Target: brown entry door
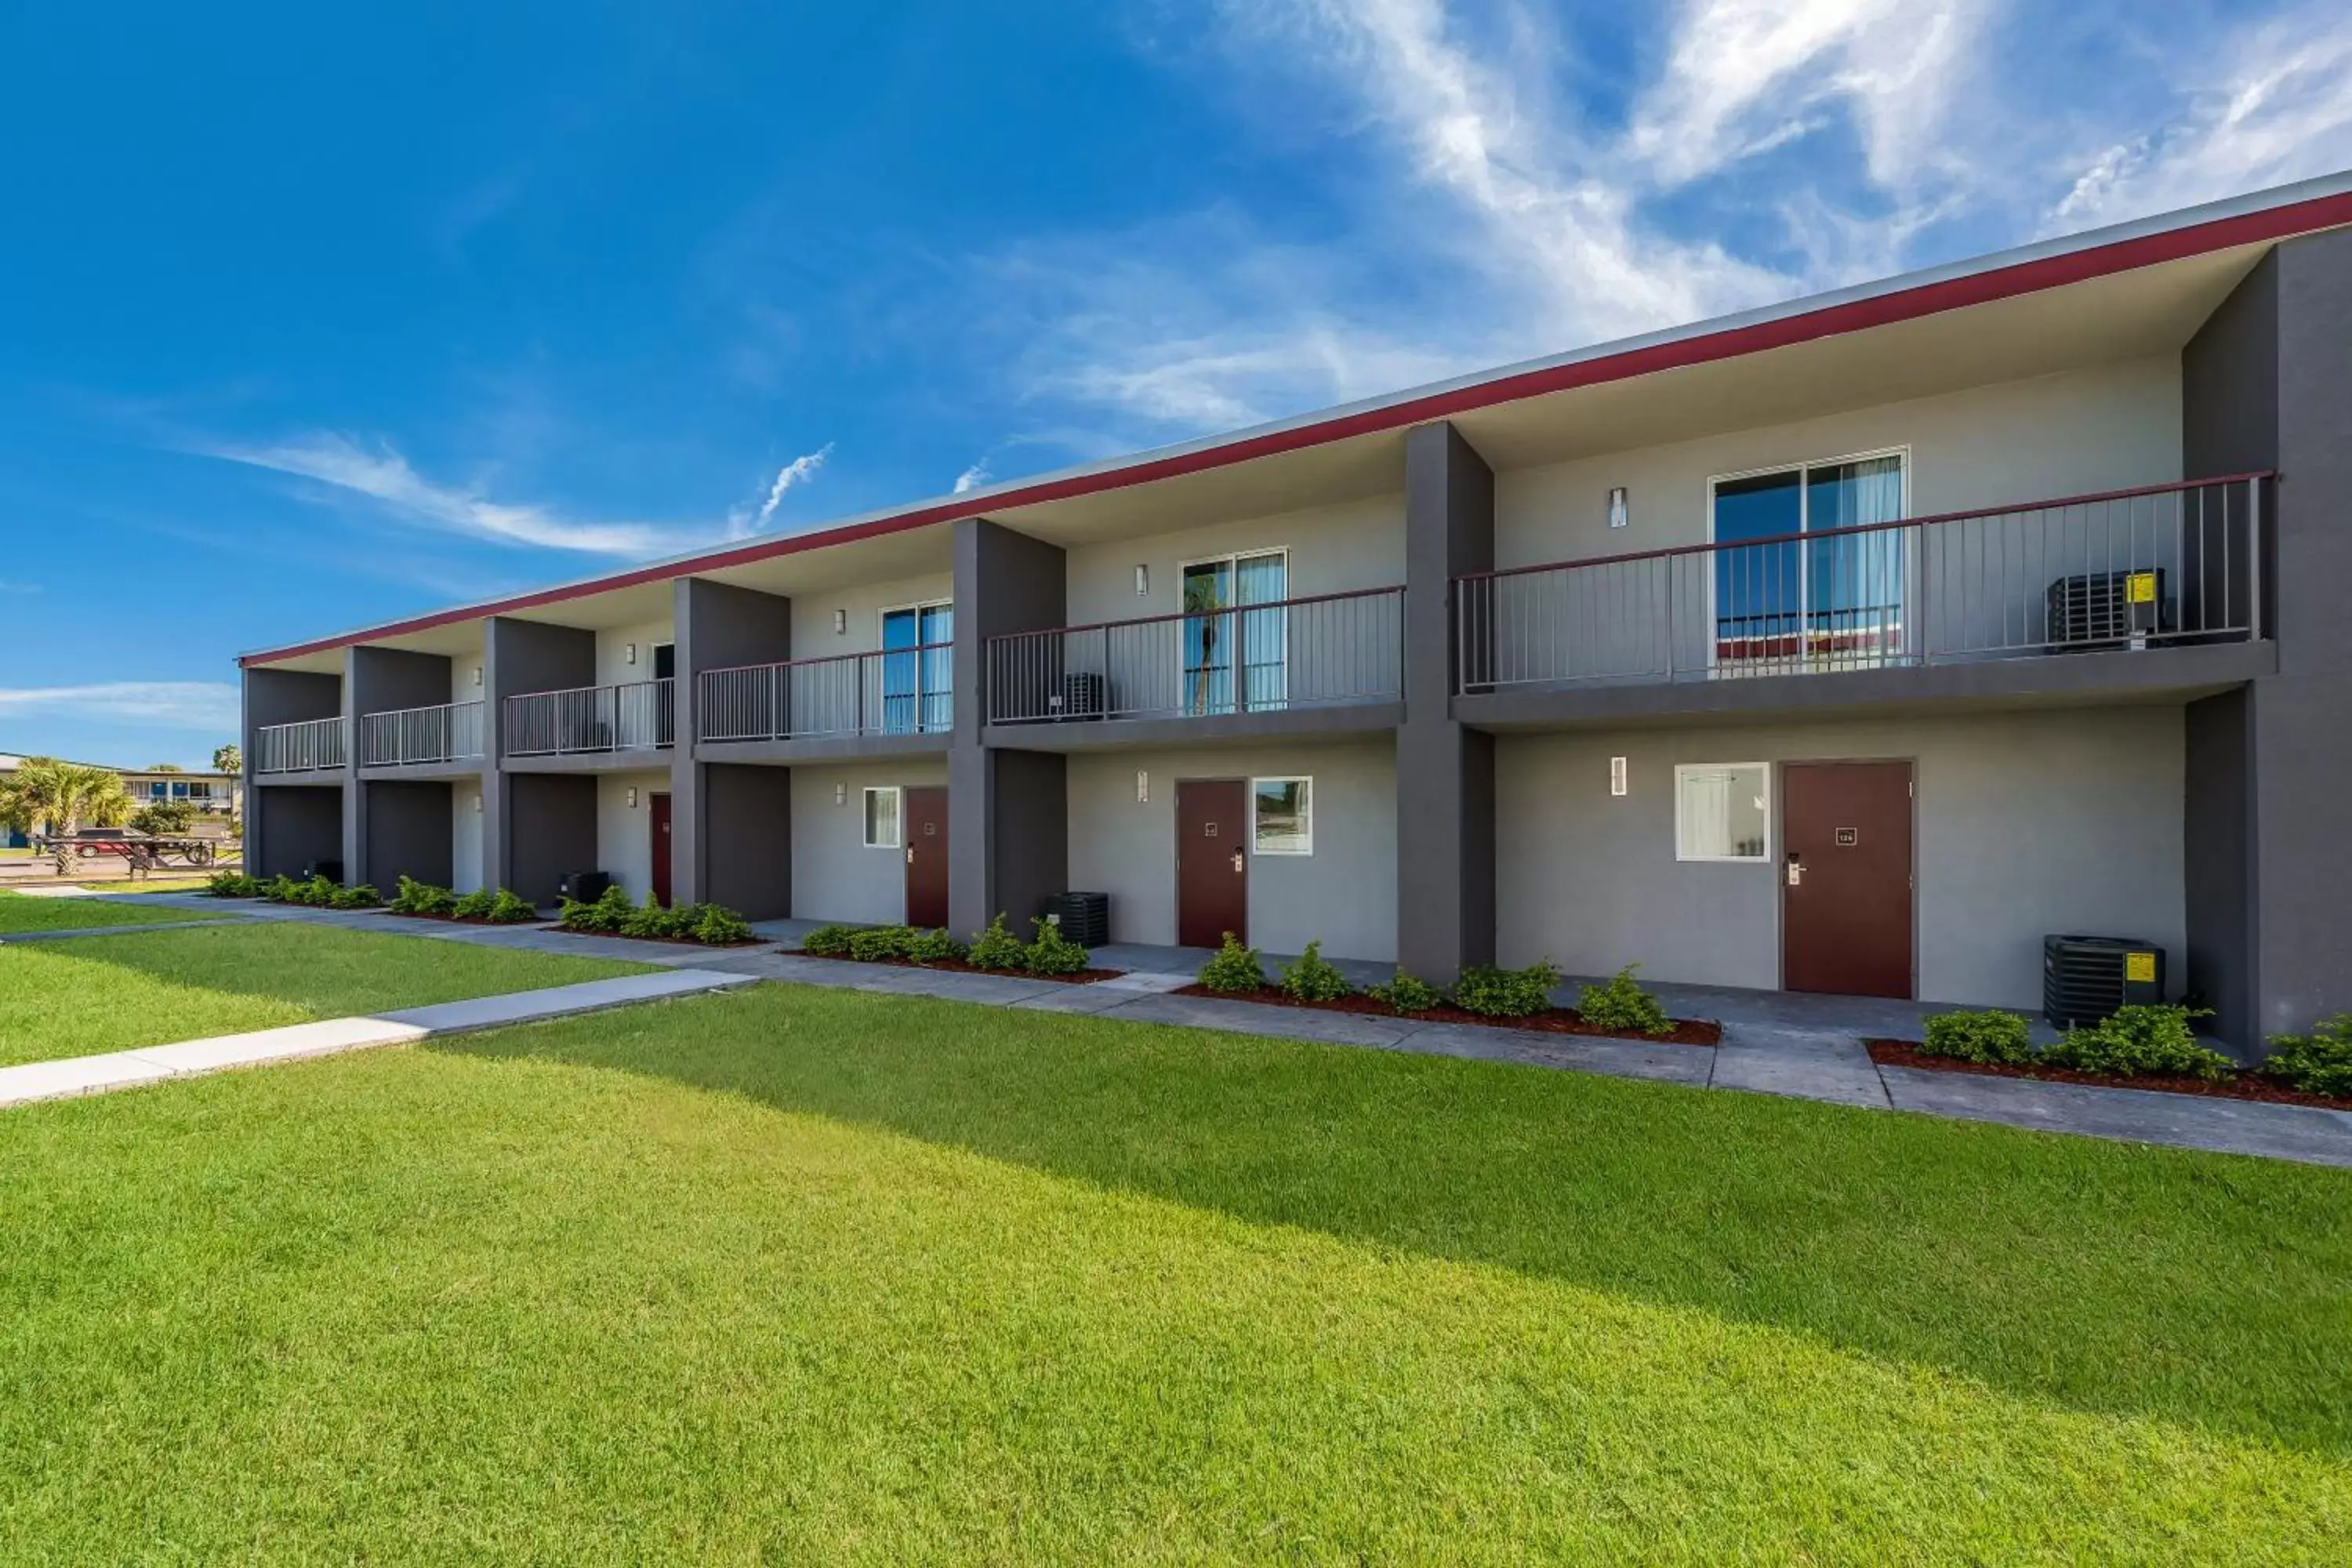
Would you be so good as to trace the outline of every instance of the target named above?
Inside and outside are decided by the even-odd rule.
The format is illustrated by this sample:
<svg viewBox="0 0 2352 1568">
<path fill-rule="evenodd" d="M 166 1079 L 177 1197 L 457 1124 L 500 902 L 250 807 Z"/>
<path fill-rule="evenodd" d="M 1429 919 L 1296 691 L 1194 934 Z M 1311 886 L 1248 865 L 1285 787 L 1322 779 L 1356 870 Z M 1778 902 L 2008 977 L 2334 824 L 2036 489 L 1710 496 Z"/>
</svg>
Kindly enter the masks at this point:
<svg viewBox="0 0 2352 1568">
<path fill-rule="evenodd" d="M 1178 942 L 1183 946 L 1218 948 L 1225 932 L 1247 942 L 1247 786 L 1244 780 L 1215 781 L 1179 781 L 1177 788 Z"/>
<path fill-rule="evenodd" d="M 651 838 L 651 879 L 653 893 L 658 903 L 666 908 L 672 905 L 672 795 L 667 793 L 651 793 L 648 796 L 648 812 Z"/>
<path fill-rule="evenodd" d="M 948 790 L 942 786 L 908 787 L 903 791 L 904 818 L 906 921 L 908 925 L 924 929 L 944 928 L 949 922 L 949 846 Z"/>
<path fill-rule="evenodd" d="M 1910 998 L 1913 988 L 1913 771 L 1909 763 L 1786 763 L 1782 770 L 1783 816 L 1781 879 L 1783 911 L 1783 985 L 1788 990 Z"/>
</svg>

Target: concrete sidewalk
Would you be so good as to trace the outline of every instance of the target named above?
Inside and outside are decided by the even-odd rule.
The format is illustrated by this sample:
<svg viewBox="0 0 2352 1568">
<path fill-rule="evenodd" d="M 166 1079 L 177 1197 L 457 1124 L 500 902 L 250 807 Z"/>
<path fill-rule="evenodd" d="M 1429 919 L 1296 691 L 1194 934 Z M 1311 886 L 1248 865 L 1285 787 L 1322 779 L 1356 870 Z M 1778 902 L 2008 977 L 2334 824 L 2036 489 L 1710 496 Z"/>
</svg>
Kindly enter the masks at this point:
<svg viewBox="0 0 2352 1568">
<path fill-rule="evenodd" d="M 0 1068 L 0 1107 L 90 1094 L 199 1074 L 562 1017 L 751 984 L 748 976 L 677 972 L 626 976 L 386 1012 L 380 1015 L 332 1019 L 85 1057 Z"/>
<path fill-rule="evenodd" d="M 1876 1066 L 1861 1041 L 1867 1037 L 1920 1038 L 1926 1017 L 1951 1008 L 1911 1002 L 1659 984 L 1649 986 L 1673 1016 L 1718 1019 L 1725 1029 L 1719 1047 L 1686 1047 L 1308 1010 L 1169 994 L 1191 983 L 1208 952 L 1194 949 L 1117 943 L 1093 952 L 1096 965 L 1129 971 L 1120 980 L 1079 986 L 1015 976 L 932 971 L 810 957 L 794 950 L 815 921 L 757 921 L 754 931 L 775 945 L 711 950 L 573 935 L 544 927 L 474 927 L 274 905 L 237 904 L 258 918 L 293 919 L 398 934 L 634 960 L 667 968 L 1220 1030 L 1252 1035 L 1555 1068 L 2000 1123 L 2021 1128 L 2352 1167 L 2352 1111 Z M 1344 961 L 1339 966 L 1359 985 L 1388 979 L 1389 966 Z M 219 908 L 204 895 L 128 895 L 137 902 Z M 1579 980 L 1571 976 L 1554 997 L 1572 1005 Z"/>
</svg>

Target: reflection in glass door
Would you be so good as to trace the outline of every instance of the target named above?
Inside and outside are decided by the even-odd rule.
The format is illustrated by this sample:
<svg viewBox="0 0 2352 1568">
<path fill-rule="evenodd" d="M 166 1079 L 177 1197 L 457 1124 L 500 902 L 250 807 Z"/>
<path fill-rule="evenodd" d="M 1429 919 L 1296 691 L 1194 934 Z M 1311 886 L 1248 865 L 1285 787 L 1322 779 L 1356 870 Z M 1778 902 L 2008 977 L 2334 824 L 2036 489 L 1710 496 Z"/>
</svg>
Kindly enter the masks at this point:
<svg viewBox="0 0 2352 1568">
<path fill-rule="evenodd" d="M 1896 659 L 1905 653 L 1906 552 L 1904 529 L 1890 529 L 1818 539 L 1802 537 L 1900 521 L 1905 511 L 1904 458 L 1893 455 L 1797 468 L 1720 481 L 1714 488 L 1714 662 L 1717 673 L 1769 673 L 1874 666 Z"/>
<path fill-rule="evenodd" d="M 942 604 L 890 610 L 883 616 L 881 731 L 890 733 L 942 731 L 952 726 L 952 605 Z"/>
<path fill-rule="evenodd" d="M 1192 563 L 1181 568 L 1183 687 L 1184 712 L 1192 715 L 1265 711 L 1286 706 L 1288 690 L 1287 598 L 1287 553 L 1277 551 Z"/>
</svg>

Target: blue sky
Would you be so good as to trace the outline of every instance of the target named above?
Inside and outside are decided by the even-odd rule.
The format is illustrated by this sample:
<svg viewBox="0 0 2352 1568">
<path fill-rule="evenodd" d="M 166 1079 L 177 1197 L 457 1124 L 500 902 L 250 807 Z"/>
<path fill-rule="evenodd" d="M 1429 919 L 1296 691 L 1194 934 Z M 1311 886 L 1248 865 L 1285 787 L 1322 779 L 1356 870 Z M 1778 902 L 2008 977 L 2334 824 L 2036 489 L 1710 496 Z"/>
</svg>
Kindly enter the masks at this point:
<svg viewBox="0 0 2352 1568">
<path fill-rule="evenodd" d="M 236 651 L 1033 472 L 2352 165 L 2352 36 L 2335 7 L 1943 0 L 1693 0 L 1659 7 L 1318 0 L 1028 5 L 196 6 L 133 1 L 110 6 L 9 6 L 0 28 L 0 747 L 131 763 L 201 761 L 234 731 Z"/>
</svg>

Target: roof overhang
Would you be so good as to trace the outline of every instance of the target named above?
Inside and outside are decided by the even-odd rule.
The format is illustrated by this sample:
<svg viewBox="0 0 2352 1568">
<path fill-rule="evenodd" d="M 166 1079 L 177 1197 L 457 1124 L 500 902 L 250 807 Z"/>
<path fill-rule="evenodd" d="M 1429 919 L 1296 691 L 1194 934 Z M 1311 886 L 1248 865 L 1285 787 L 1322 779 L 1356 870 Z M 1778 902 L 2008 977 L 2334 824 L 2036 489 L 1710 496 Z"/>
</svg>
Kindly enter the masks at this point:
<svg viewBox="0 0 2352 1568">
<path fill-rule="evenodd" d="M 1738 376 L 1701 389 L 1699 406 L 1672 374 L 1759 355 L 1804 363 L 1794 384 L 1832 388 L 1847 405 L 2158 350 L 2187 312 L 2210 309 L 2271 243 L 2352 223 L 2352 174 L 2340 174 L 1439 383 L 1280 422 L 870 513 L 803 532 L 750 541 L 241 657 L 240 664 L 299 668 L 312 658 L 355 643 L 439 644 L 438 629 L 491 616 L 556 619 L 550 606 L 610 595 L 642 600 L 641 592 L 682 574 L 804 592 L 851 581 L 880 581 L 945 559 L 940 535 L 960 519 L 988 516 L 1050 536 L 1081 527 L 1104 504 L 1092 499 L 1187 477 L 1203 476 L 1196 490 L 1160 508 L 1133 494 L 1121 506 L 1145 515 L 1212 516 L 1221 496 L 1242 496 L 1255 481 L 1231 470 L 1288 457 L 1289 479 L 1311 482 L 1280 487 L 1335 500 L 1394 488 L 1402 480 L 1401 434 L 1413 425 L 1454 419 L 1489 460 L 1502 466 L 1642 444 L 1709 427 L 1705 395 L 1722 397 L 1716 418 L 1737 418 Z M 1835 341 L 1864 333 L 1908 335 L 1905 352 L 1873 355 L 1860 375 L 1833 374 Z M 1652 396 L 1620 399 L 1602 417 L 1561 421 L 1576 393 L 1654 376 Z M 2147 309 L 2089 309 L 2095 283 L 2150 272 L 2130 286 Z M 1997 304 L 2010 331 L 1987 332 L 1974 312 Z M 1933 319 L 1969 311 L 1965 330 Z"/>
</svg>

